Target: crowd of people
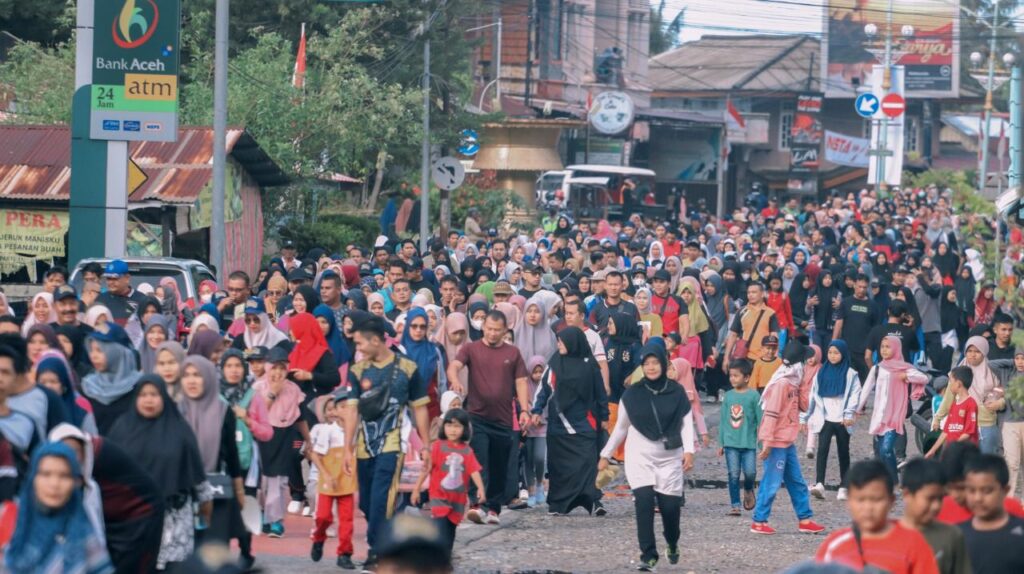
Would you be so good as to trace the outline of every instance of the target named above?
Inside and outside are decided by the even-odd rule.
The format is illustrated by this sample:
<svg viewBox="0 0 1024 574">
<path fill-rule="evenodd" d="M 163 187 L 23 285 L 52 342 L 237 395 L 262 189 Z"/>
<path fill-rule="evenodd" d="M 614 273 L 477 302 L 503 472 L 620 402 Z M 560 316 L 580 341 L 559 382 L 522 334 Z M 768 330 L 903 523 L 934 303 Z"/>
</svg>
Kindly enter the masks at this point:
<svg viewBox="0 0 1024 574">
<path fill-rule="evenodd" d="M 300 257 L 290 242 L 255 276 L 232 270 L 222 285 L 204 280 L 192 297 L 173 276 L 152 284 L 135 282 L 125 261 L 85 265 L 73 287 L 64 268 L 52 267 L 21 318 L 0 292 L 0 540 L 7 572 L 153 572 L 185 564 L 200 543 L 237 541 L 242 571 L 254 568 L 253 535 L 283 536 L 288 513 L 312 517 L 310 558 L 319 563 L 332 536 L 337 567 L 354 570 L 353 523 L 357 508 L 367 523 L 365 571 L 375 571 L 394 514 L 420 506 L 450 553 L 461 520 L 497 526 L 503 511 L 542 507 L 552 514 L 607 515 L 601 488 L 620 467 L 634 499 L 640 570 L 653 570 L 660 559 L 654 516 L 660 513 L 667 561 L 679 563 L 685 480 L 697 450 L 713 448 L 703 404 L 721 402 L 716 453 L 726 459 L 730 516 L 751 512 L 750 533 L 770 536 L 774 496 L 785 486 L 801 533 L 822 533 L 808 501 L 827 496 L 826 476 L 834 439 L 839 472 L 836 499 L 848 501 L 853 527 L 831 533 L 816 559 L 895 572 L 1024 572 L 1024 522 L 1017 497 L 1024 451 L 1024 404 L 1009 390 L 1024 373 L 1024 351 L 1013 346 L 1015 273 L 1021 241 L 1014 234 L 997 282 L 980 260 L 977 239 L 962 233 L 978 216 L 954 212 L 949 193 L 934 187 L 879 196 L 868 191 L 816 201 L 747 205 L 721 219 L 683 206 L 669 221 L 578 222 L 554 212 L 530 233 L 486 231 L 471 217 L 473 233 L 433 237 L 426 252 L 393 234 L 393 209 L 373 246 L 347 245 L 340 254 L 314 247 Z M 935 395 L 921 457 L 907 451 L 915 401 L 930 400 Z M 851 442 L 870 438 L 876 458 L 851 464 Z M 815 458 L 815 478 L 809 485 L 801 472 L 800 457 Z M 887 515 L 901 492 L 906 515 L 894 522 Z"/>
</svg>

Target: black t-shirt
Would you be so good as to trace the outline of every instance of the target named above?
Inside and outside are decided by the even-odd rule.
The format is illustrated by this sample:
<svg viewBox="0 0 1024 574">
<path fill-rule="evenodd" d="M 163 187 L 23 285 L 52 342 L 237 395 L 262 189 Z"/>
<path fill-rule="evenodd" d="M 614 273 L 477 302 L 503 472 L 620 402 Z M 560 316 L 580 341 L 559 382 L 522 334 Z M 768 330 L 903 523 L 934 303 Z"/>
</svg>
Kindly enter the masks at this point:
<svg viewBox="0 0 1024 574">
<path fill-rule="evenodd" d="M 545 290 L 541 287 L 535 290 L 531 290 L 525 287 L 518 291 L 519 295 L 525 297 L 523 298 L 530 299 L 534 295 Z"/>
<path fill-rule="evenodd" d="M 1005 348 L 1000 348 L 994 340 L 990 345 L 988 356 L 988 360 L 1014 359 L 1016 348 L 1012 343 Z"/>
<path fill-rule="evenodd" d="M 111 320 L 121 326 L 124 326 L 131 317 L 136 314 L 138 309 L 146 299 L 146 296 L 137 290 L 133 290 L 129 296 L 116 295 L 108 291 L 100 294 L 97 298 L 96 302 L 107 307 L 113 316 Z"/>
<path fill-rule="evenodd" d="M 613 306 L 609 306 L 605 298 L 601 297 L 595 303 L 589 315 L 589 323 L 597 325 L 599 331 L 603 333 L 606 331 L 608 321 L 613 313 L 618 313 L 625 314 L 639 321 L 640 317 L 638 310 L 634 303 L 620 299 L 619 303 Z"/>
<path fill-rule="evenodd" d="M 862 354 L 867 347 L 867 338 L 865 334 L 870 332 L 877 320 L 874 311 L 874 302 L 870 299 L 859 299 L 852 296 L 844 298 L 838 310 L 837 320 L 843 320 L 843 327 L 840 336 L 847 344 L 850 351 Z"/>
<path fill-rule="evenodd" d="M 1010 515 L 1007 523 L 1000 529 L 988 531 L 975 531 L 971 520 L 959 525 L 963 533 L 971 564 L 974 574 L 1003 574 L 1024 572 L 1024 519 Z"/>
<path fill-rule="evenodd" d="M 872 328 L 867 338 L 867 344 L 866 349 L 870 350 L 874 353 L 878 353 L 880 348 L 881 343 L 884 338 L 891 335 L 900 339 L 902 346 L 902 352 L 904 359 L 909 360 L 910 355 L 919 350 L 919 346 L 915 329 L 898 323 L 883 323 Z"/>
</svg>

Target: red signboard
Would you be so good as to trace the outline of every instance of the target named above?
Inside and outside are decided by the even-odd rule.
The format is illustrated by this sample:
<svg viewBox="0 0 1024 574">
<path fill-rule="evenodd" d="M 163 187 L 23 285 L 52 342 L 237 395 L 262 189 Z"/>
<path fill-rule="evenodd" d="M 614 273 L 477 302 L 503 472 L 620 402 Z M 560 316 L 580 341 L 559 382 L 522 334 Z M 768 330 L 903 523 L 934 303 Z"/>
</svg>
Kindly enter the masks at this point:
<svg viewBox="0 0 1024 574">
<path fill-rule="evenodd" d="M 894 118 L 898 117 L 904 113 L 906 105 L 904 98 L 900 94 L 891 93 L 884 97 L 881 103 L 881 110 L 887 117 Z"/>
</svg>

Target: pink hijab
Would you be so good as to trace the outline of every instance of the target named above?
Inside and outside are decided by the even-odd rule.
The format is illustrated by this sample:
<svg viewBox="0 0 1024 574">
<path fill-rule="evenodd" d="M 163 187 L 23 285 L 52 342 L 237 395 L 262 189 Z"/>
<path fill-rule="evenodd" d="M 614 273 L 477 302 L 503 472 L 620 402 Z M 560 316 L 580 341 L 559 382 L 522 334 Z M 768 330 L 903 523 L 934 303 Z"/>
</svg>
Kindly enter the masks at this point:
<svg viewBox="0 0 1024 574">
<path fill-rule="evenodd" d="M 889 335 L 884 338 L 883 342 L 888 341 L 893 353 L 891 358 L 882 360 L 880 364 L 881 368 L 897 374 L 905 372 L 913 368 L 913 365 L 905 361 L 903 357 L 901 340 L 895 336 Z"/>
<path fill-rule="evenodd" d="M 676 358 L 671 361 L 671 365 L 675 369 L 677 382 L 684 388 L 693 410 L 694 416 L 694 422 L 699 435 L 707 434 L 707 430 L 702 406 L 698 393 L 696 389 L 692 366 L 688 360 L 681 358 Z"/>
</svg>

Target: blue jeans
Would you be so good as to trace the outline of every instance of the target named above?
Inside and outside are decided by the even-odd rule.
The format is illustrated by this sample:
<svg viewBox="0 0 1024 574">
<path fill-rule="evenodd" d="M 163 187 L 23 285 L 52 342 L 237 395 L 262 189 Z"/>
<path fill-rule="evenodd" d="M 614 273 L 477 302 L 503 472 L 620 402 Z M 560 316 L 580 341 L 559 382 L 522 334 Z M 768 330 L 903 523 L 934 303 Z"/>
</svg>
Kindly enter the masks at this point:
<svg viewBox="0 0 1024 574">
<path fill-rule="evenodd" d="M 756 478 L 756 449 L 744 449 L 729 447 L 724 447 L 724 452 L 727 464 L 728 474 L 728 488 L 732 507 L 736 508 L 740 506 L 740 477 L 741 469 L 744 476 L 744 490 L 753 491 Z"/>
<path fill-rule="evenodd" d="M 802 521 L 812 517 L 813 513 L 809 505 L 809 491 L 801 472 L 799 459 L 795 444 L 784 448 L 773 447 L 764 463 L 763 473 L 753 517 L 753 522 L 768 522 L 775 496 L 784 481 L 798 519 Z"/>
<path fill-rule="evenodd" d="M 395 453 L 382 453 L 375 457 L 364 459 L 359 459 L 357 463 L 357 471 L 359 487 L 359 506 L 367 521 L 367 542 L 370 554 L 375 555 L 374 548 L 382 527 L 387 521 L 388 502 L 389 492 L 393 483 L 399 454 Z"/>
<path fill-rule="evenodd" d="M 880 436 L 874 436 L 874 449 L 877 457 L 884 463 L 890 474 L 895 484 L 900 484 L 897 465 L 897 459 L 895 453 L 895 443 L 900 433 L 891 430 Z"/>
<path fill-rule="evenodd" d="M 1001 434 L 998 425 L 992 425 L 990 426 L 979 426 L 979 447 L 982 453 L 987 454 L 1000 454 L 1001 444 Z"/>
</svg>

